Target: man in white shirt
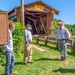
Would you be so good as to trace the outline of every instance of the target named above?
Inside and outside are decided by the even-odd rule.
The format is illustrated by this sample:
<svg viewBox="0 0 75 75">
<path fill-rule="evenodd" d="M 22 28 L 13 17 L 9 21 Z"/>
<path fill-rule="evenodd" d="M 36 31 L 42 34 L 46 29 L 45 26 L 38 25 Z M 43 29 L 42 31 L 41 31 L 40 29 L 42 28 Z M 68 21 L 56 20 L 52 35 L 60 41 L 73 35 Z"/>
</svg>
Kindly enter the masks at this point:
<svg viewBox="0 0 75 75">
<path fill-rule="evenodd" d="M 64 60 L 65 61 L 67 57 L 67 42 L 70 37 L 70 35 L 69 31 L 65 28 L 64 27 L 64 23 L 62 22 L 58 22 L 58 26 L 59 28 L 56 35 L 56 38 L 58 42 L 58 47 L 60 52 L 61 60 Z"/>
<path fill-rule="evenodd" d="M 4 44 L 3 47 L 6 57 L 6 64 L 5 71 L 5 75 L 9 75 L 16 74 L 18 72 L 13 72 L 15 59 L 13 51 L 13 44 L 12 31 L 14 30 L 15 26 L 16 25 L 12 22 L 10 22 L 9 25 L 9 34 L 10 40 L 9 44 Z"/>
<path fill-rule="evenodd" d="M 24 53 L 25 51 L 24 56 L 24 64 L 27 65 L 27 63 L 32 63 L 32 35 L 31 31 L 32 27 L 29 23 L 28 25 L 27 23 L 26 28 L 24 32 L 25 44 L 25 49 Z"/>
</svg>

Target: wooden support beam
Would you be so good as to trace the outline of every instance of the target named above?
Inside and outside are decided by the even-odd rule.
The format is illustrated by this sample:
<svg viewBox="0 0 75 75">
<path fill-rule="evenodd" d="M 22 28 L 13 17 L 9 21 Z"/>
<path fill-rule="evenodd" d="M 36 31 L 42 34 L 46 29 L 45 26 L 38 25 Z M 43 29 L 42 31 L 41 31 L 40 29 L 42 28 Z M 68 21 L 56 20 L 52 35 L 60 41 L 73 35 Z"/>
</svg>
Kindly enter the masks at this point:
<svg viewBox="0 0 75 75">
<path fill-rule="evenodd" d="M 33 13 L 25 12 L 25 14 L 33 17 L 34 18 L 39 18 L 40 15 L 42 17 L 45 16 L 47 15 L 43 13 Z"/>
<path fill-rule="evenodd" d="M 39 17 L 40 21 L 41 21 L 42 25 L 43 28 L 45 33 L 46 33 L 45 26 L 44 25 L 41 17 Z"/>
<path fill-rule="evenodd" d="M 49 26 L 49 33 L 53 34 L 53 14 L 49 14 L 48 17 L 49 15 L 49 22 L 48 20 L 49 24 L 48 23 Z"/>
<path fill-rule="evenodd" d="M 25 23 L 24 19 L 25 21 L 24 14 L 24 0 L 21 0 L 21 21 L 23 26 L 25 25 L 24 21 Z"/>
<path fill-rule="evenodd" d="M 49 33 L 49 24 L 50 26 L 49 22 L 50 18 L 50 14 L 48 12 L 47 16 L 47 20 L 46 29 L 47 36 Z"/>
<path fill-rule="evenodd" d="M 25 13 L 30 15 L 34 17 L 38 17 L 33 14 L 28 12 L 27 12 L 25 12 Z"/>
<path fill-rule="evenodd" d="M 38 29 L 36 25 L 36 21 L 34 21 L 34 25 L 36 29 L 37 34 L 39 34 L 39 33 Z"/>
<path fill-rule="evenodd" d="M 27 16 L 26 18 L 27 18 L 34 22 L 35 21 L 31 18 Z"/>
</svg>

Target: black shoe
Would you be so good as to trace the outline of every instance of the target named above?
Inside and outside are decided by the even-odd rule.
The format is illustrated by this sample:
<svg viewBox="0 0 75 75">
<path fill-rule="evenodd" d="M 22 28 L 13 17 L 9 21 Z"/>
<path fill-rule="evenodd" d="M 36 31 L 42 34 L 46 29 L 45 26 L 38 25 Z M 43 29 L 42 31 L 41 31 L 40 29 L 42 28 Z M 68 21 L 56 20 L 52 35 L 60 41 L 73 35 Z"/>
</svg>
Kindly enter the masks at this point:
<svg viewBox="0 0 75 75">
<path fill-rule="evenodd" d="M 63 61 L 64 60 L 64 56 L 63 58 L 62 56 L 60 60 Z"/>
<path fill-rule="evenodd" d="M 59 59 L 62 61 L 66 61 L 66 57 L 65 59 L 63 58 Z"/>
<path fill-rule="evenodd" d="M 25 65 L 28 65 L 27 62 L 24 62 Z"/>
</svg>

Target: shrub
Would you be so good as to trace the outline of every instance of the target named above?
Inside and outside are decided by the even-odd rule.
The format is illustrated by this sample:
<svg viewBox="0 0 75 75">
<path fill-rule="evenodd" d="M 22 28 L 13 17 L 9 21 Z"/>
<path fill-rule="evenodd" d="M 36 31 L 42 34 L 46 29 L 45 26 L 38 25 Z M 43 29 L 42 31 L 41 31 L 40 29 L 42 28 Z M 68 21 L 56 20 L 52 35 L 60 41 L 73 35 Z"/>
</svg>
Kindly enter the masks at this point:
<svg viewBox="0 0 75 75">
<path fill-rule="evenodd" d="M 18 57 L 20 54 L 21 53 L 22 53 L 24 49 L 24 29 L 25 29 L 20 22 L 15 22 L 15 26 L 16 26 L 14 31 L 13 32 L 13 38 L 14 46 L 14 50 Z"/>
<path fill-rule="evenodd" d="M 15 30 L 13 32 L 13 40 L 14 46 L 14 50 L 16 57 L 18 57 L 22 54 L 20 53 L 23 53 L 24 47 L 24 33 L 23 35 L 25 27 L 24 28 L 20 22 L 14 22 L 16 27 L 15 26 Z M 2 48 L 2 46 L 0 46 L 0 62 L 1 62 L 5 60 L 5 56 L 3 51 L 1 50 Z M 10 22 L 10 21 L 9 20 L 9 22 Z"/>
</svg>

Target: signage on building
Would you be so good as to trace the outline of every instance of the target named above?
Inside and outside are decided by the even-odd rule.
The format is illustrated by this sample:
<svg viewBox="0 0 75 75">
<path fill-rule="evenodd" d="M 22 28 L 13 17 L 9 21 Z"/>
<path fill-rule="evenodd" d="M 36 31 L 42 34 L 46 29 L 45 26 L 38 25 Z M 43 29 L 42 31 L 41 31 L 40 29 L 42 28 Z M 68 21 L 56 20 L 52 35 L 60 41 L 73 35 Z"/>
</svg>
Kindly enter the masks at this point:
<svg viewBox="0 0 75 75">
<path fill-rule="evenodd" d="M 5 13 L 0 12 L 0 44 L 5 44 L 9 43 L 9 38 L 8 27 L 9 29 L 8 22 L 8 15 L 9 14 Z"/>
<path fill-rule="evenodd" d="M 55 14 L 56 13 L 55 10 L 52 10 L 52 14 Z"/>
<path fill-rule="evenodd" d="M 44 6 L 40 5 L 34 5 L 34 10 L 40 11 L 44 11 Z"/>
</svg>

